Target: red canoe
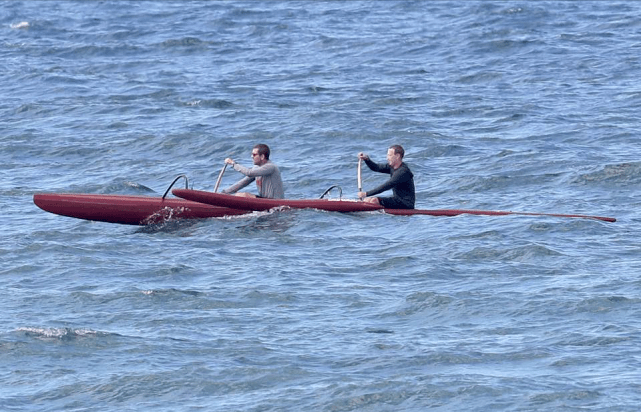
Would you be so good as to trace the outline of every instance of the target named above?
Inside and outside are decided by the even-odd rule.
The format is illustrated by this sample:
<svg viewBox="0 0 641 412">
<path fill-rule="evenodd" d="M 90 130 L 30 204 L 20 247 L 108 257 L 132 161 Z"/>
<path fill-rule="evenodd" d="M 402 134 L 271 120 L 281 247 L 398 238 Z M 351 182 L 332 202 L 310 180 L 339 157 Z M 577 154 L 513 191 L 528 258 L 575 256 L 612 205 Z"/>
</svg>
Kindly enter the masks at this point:
<svg viewBox="0 0 641 412">
<path fill-rule="evenodd" d="M 615 218 L 607 217 L 570 214 L 536 213 L 504 211 L 494 211 L 455 209 L 422 210 L 418 209 L 383 209 L 383 207 L 360 201 L 352 200 L 306 199 L 302 200 L 288 199 L 247 198 L 225 194 L 188 189 L 173 189 L 172 193 L 178 197 L 189 200 L 217 206 L 250 211 L 265 211 L 276 207 L 305 208 L 310 208 L 328 211 L 345 212 L 358 212 L 382 210 L 386 213 L 396 215 L 420 215 L 443 216 L 455 216 L 463 214 L 499 216 L 508 215 L 542 216 L 572 218 L 584 218 L 595 219 L 610 222 L 616 222 Z"/>
<path fill-rule="evenodd" d="M 46 211 L 60 215 L 89 220 L 132 225 L 144 225 L 160 223 L 172 219 L 196 219 L 245 214 L 248 211 L 209 205 L 182 199 L 154 197 L 147 196 L 86 194 L 64 194 L 40 193 L 34 195 L 33 201 L 37 206 Z"/>
</svg>

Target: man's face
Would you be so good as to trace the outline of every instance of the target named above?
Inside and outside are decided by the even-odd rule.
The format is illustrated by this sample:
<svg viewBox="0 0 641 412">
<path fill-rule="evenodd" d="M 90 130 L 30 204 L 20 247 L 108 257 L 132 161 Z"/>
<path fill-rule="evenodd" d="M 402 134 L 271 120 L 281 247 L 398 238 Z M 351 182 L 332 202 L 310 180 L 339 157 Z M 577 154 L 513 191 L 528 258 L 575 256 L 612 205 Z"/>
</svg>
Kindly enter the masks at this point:
<svg viewBox="0 0 641 412">
<path fill-rule="evenodd" d="M 260 155 L 258 149 L 253 149 L 252 152 L 253 165 L 262 165 L 263 162 L 265 157 L 264 155 Z"/>
<path fill-rule="evenodd" d="M 394 149 L 388 149 L 387 156 L 387 161 L 390 166 L 392 166 L 396 164 L 398 162 L 400 155 L 395 153 Z"/>
</svg>

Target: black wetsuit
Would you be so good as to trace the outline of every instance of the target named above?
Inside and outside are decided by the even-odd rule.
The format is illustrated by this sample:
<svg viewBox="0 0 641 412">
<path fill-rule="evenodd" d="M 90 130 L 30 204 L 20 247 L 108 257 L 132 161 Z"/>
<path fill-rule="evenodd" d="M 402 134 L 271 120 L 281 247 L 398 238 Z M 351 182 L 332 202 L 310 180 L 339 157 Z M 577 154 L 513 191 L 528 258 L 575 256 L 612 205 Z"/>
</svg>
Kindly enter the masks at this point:
<svg viewBox="0 0 641 412">
<path fill-rule="evenodd" d="M 414 209 L 415 205 L 415 190 L 413 174 L 407 165 L 403 163 L 396 169 L 392 169 L 390 165 L 386 163 L 377 164 L 368 158 L 365 161 L 368 167 L 374 172 L 387 173 L 391 175 L 389 180 L 376 188 L 366 192 L 366 196 L 370 197 L 388 190 L 393 189 L 393 197 L 379 197 L 379 201 L 383 207 L 391 209 Z"/>
</svg>

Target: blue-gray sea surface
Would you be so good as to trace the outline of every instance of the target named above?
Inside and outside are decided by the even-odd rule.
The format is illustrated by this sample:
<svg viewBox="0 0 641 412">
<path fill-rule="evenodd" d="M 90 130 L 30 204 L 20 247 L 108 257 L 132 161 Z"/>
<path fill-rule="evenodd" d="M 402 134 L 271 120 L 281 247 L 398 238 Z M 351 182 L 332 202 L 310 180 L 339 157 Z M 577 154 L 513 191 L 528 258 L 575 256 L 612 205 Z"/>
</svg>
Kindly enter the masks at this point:
<svg viewBox="0 0 641 412">
<path fill-rule="evenodd" d="M 637 411 L 641 402 L 641 193 L 641 148 L 639 143 L 641 98 L 641 3 L 629 1 L 371 1 L 121 2 L 9 1 L 0 3 L 0 231 L 0 293 L 0 410 L 13 411 L 488 411 Z M 331 185 L 340 185 L 345 197 L 355 198 L 357 153 L 363 151 L 382 163 L 389 145 L 402 144 L 417 186 L 417 208 L 502 210 L 611 216 L 618 222 L 534 216 L 403 217 L 376 213 L 342 214 L 308 210 L 281 210 L 244 216 L 141 227 L 86 221 L 46 213 L 33 204 L 34 192 L 162 195 L 175 176 L 186 173 L 192 187 L 211 191 L 226 156 L 248 166 L 253 144 L 267 143 L 282 172 L 287 198 L 316 198 Z M 380 185 L 386 176 L 363 170 L 364 189 Z M 228 168 L 223 179 L 224 188 L 242 177 Z"/>
</svg>

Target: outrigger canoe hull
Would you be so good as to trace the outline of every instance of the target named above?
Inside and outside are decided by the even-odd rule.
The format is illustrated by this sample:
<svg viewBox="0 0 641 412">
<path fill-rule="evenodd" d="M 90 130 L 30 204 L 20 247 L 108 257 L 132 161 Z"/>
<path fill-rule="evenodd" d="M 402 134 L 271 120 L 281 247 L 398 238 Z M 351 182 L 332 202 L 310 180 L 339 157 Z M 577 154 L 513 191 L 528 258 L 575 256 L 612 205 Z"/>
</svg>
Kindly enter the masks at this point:
<svg viewBox="0 0 641 412">
<path fill-rule="evenodd" d="M 353 212 L 374 211 L 382 209 L 382 207 L 361 201 L 351 200 L 307 199 L 298 200 L 294 199 L 282 199 L 252 198 L 219 193 L 188 189 L 173 189 L 172 192 L 175 196 L 185 199 L 212 205 L 230 207 L 235 204 L 234 208 L 252 211 L 266 211 L 278 207 L 288 207 L 298 209 L 304 209 L 309 208 L 337 212 Z"/>
<path fill-rule="evenodd" d="M 433 210 L 411 209 L 385 209 L 381 206 L 361 201 L 351 200 L 307 199 L 300 200 L 292 199 L 281 199 L 249 198 L 219 193 L 188 189 L 173 189 L 172 193 L 177 197 L 210 205 L 250 211 L 264 211 L 279 207 L 285 207 L 301 209 L 310 208 L 327 211 L 346 212 L 357 212 L 382 210 L 386 213 L 396 215 L 406 215 L 455 216 L 464 214 L 497 216 L 512 215 L 562 217 L 563 218 L 584 218 L 595 219 L 610 222 L 615 222 L 616 218 L 573 214 L 535 213 L 504 211 L 493 211 L 458 209 L 439 209 Z"/>
<path fill-rule="evenodd" d="M 81 219 L 131 225 L 144 225 L 155 224 L 174 219 L 199 219 L 244 214 L 248 211 L 210 205 L 183 199 L 126 195 L 38 193 L 34 195 L 33 201 L 40 208 L 51 213 Z"/>
</svg>

